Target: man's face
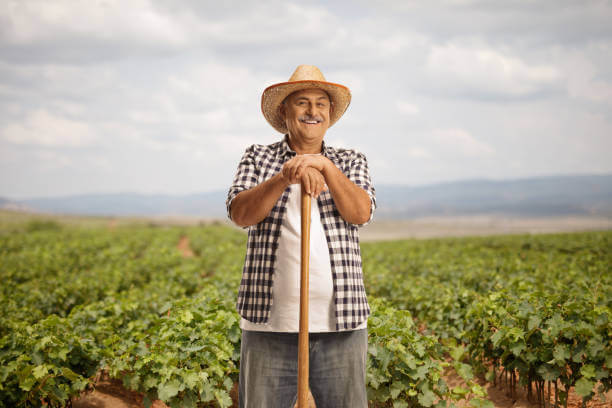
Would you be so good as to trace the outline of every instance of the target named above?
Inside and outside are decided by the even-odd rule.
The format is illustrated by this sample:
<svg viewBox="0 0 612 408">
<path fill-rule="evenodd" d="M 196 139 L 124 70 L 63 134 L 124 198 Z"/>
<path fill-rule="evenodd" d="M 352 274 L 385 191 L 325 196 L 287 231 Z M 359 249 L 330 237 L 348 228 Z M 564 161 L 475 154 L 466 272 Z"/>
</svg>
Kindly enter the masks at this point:
<svg viewBox="0 0 612 408">
<path fill-rule="evenodd" d="M 297 91 L 289 95 L 281 106 L 281 112 L 284 116 L 285 122 L 291 139 L 303 143 L 321 143 L 330 123 L 331 103 L 327 93 L 320 89 L 307 89 L 305 90 Z"/>
</svg>

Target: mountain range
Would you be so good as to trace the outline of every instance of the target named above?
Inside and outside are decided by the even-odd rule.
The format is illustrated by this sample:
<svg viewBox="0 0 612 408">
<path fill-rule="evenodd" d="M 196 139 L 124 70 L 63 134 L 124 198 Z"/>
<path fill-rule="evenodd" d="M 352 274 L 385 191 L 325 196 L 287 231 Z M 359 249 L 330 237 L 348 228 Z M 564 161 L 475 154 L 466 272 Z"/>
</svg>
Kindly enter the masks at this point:
<svg viewBox="0 0 612 408">
<path fill-rule="evenodd" d="M 612 174 L 606 175 L 572 175 L 529 178 L 510 180 L 493 180 L 479 179 L 439 183 L 421 186 L 383 185 L 376 186 L 377 218 L 388 219 L 407 219 L 419 217 L 496 214 L 511 216 L 595 216 L 612 217 Z M 0 197 L 0 208 L 38 212 L 89 215 L 130 216 L 134 215 L 145 216 L 172 215 L 217 218 L 225 218 L 225 207 L 226 191 L 213 191 L 197 194 L 175 195 L 131 193 L 88 194 L 15 200 Z"/>
</svg>

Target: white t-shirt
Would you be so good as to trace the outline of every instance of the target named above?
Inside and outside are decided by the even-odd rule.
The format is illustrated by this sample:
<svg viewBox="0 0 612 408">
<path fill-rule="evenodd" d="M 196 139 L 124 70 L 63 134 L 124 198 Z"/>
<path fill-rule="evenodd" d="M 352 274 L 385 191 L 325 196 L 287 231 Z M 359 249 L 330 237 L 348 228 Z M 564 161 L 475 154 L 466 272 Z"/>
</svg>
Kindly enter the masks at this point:
<svg viewBox="0 0 612 408">
<path fill-rule="evenodd" d="M 242 317 L 240 327 L 244 330 L 286 332 L 299 332 L 300 269 L 301 241 L 301 185 L 293 184 L 290 188 L 287 204 L 286 213 L 281 226 L 279 244 L 276 254 L 276 261 L 272 292 L 273 299 L 269 321 L 263 324 L 252 323 Z M 317 200 L 311 199 L 311 208 L 310 253 L 309 274 L 309 332 L 325 332 L 336 331 L 336 321 L 334 313 L 334 295 L 332 273 L 327 242 L 318 207 Z M 355 329 L 361 329 L 367 326 L 366 321 Z"/>
</svg>

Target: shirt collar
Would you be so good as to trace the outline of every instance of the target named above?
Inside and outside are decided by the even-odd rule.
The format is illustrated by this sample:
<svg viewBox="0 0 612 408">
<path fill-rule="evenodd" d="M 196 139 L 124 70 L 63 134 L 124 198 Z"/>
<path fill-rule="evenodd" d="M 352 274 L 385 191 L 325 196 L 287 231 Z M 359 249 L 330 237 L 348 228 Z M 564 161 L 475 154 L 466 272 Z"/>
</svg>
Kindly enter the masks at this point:
<svg viewBox="0 0 612 408">
<path fill-rule="evenodd" d="M 281 143 L 280 150 L 280 156 L 283 158 L 288 157 L 286 156 L 292 157 L 296 155 L 297 154 L 294 150 L 293 151 L 289 145 L 288 140 L 288 134 L 285 134 L 285 135 Z"/>
<path fill-rule="evenodd" d="M 280 154 L 283 158 L 287 156 L 293 157 L 297 154 L 290 146 L 288 142 L 288 134 L 285 134 L 281 143 Z M 322 154 L 326 157 L 331 158 L 334 152 L 334 149 L 326 144 L 324 139 L 322 142 Z"/>
</svg>

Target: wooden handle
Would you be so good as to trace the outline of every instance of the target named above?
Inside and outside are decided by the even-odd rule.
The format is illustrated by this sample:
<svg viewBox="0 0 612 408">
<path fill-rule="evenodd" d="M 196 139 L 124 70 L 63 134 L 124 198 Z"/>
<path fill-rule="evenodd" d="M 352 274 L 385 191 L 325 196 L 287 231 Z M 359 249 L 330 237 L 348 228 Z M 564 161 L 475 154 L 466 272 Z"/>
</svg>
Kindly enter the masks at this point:
<svg viewBox="0 0 612 408">
<path fill-rule="evenodd" d="M 309 306 L 309 264 L 310 242 L 310 225 L 311 197 L 306 193 L 303 184 L 301 190 L 301 262 L 300 295 L 300 313 L 299 328 L 298 351 L 298 408 L 308 408 L 309 378 L 309 340 L 308 336 L 309 326 L 308 312 Z"/>
</svg>

